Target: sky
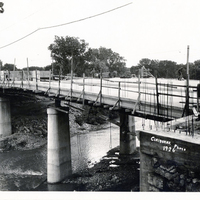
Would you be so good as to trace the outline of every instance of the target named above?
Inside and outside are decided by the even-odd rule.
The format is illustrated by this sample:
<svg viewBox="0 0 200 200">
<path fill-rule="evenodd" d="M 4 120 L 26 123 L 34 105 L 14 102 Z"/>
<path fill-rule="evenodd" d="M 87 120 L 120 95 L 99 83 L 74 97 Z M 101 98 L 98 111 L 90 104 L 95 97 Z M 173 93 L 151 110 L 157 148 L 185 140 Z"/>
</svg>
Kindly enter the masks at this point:
<svg viewBox="0 0 200 200">
<path fill-rule="evenodd" d="M 200 59 L 200 0 L 72 0 L 0 0 L 4 5 L 4 13 L 0 13 L 0 60 L 4 63 L 15 64 L 20 69 L 27 66 L 27 57 L 29 66 L 36 66 L 43 67 L 51 64 L 51 58 L 48 46 L 54 42 L 55 36 L 64 36 L 77 37 L 86 41 L 91 48 L 105 47 L 119 54 L 125 58 L 127 67 L 136 66 L 142 58 L 146 58 L 160 60 L 171 60 L 179 64 L 187 62 L 187 48 L 189 45 L 189 61 L 193 62 Z M 51 27 L 65 23 L 66 25 L 43 29 L 45 27 Z M 101 13 L 105 13 L 94 17 L 91 17 Z M 66 24 L 75 21 L 75 23 Z M 111 12 L 105 12 L 111 10 Z M 18 40 L 24 37 L 22 40 Z"/>
</svg>

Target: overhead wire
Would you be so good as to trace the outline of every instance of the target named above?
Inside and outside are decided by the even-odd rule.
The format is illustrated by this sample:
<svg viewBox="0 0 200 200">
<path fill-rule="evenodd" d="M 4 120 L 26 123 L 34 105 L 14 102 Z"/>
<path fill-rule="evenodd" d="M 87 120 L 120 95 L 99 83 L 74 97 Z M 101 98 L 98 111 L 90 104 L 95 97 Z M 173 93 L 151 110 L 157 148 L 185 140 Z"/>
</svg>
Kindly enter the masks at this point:
<svg viewBox="0 0 200 200">
<path fill-rule="evenodd" d="M 2 49 L 18 42 L 24 39 L 41 30 L 49 29 L 54 28 L 55 28 L 68 25 L 75 23 L 76 23 L 87 20 L 93 18 L 109 13 L 122 8 L 131 4 L 133 3 L 131 2 L 127 4 L 125 4 L 123 5 L 109 10 L 93 15 L 92 15 L 88 17 L 83 18 L 69 22 L 64 23 L 56 25 L 44 27 L 39 28 L 28 34 L 10 43 L 0 47 L 0 49 Z"/>
</svg>

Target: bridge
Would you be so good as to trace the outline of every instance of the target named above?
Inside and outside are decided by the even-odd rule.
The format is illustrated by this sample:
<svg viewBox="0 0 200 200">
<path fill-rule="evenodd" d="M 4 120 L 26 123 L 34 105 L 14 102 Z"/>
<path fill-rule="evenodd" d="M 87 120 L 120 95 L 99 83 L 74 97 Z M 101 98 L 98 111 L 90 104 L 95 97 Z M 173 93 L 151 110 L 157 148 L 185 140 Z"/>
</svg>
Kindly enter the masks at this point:
<svg viewBox="0 0 200 200">
<path fill-rule="evenodd" d="M 6 72 L 2 71 L 0 76 L 0 87 L 4 94 L 10 94 L 18 92 L 30 93 L 31 92 L 36 94 L 45 95 L 60 100 L 68 101 L 97 106 L 101 106 L 113 110 L 125 109 L 126 112 L 132 115 L 146 118 L 155 119 L 159 121 L 166 121 L 184 116 L 184 108 L 187 101 L 187 96 L 186 91 L 187 87 L 185 81 L 181 81 L 151 78 L 147 79 L 134 78 L 132 79 L 119 79 L 115 78 L 111 79 L 95 78 L 86 78 L 83 74 L 83 78 L 78 78 L 68 79 L 64 76 L 51 74 L 51 71 L 32 71 L 28 72 L 20 71 L 14 71 Z M 198 81 L 191 81 L 188 90 L 190 109 L 192 104 L 197 106 L 198 97 L 197 99 L 197 87 Z"/>
<path fill-rule="evenodd" d="M 80 78 L 76 77 L 67 77 L 59 75 L 54 75 L 49 71 L 1 71 L 0 74 L 0 105 L 0 125 L 1 123 L 0 132 L 1 137 L 12 134 L 9 100 L 9 96 L 22 95 L 42 95 L 55 99 L 55 107 L 47 108 L 48 118 L 48 164 L 47 171 L 49 184 L 61 181 L 62 179 L 71 174 L 71 163 L 70 140 L 69 120 L 68 111 L 73 101 L 85 105 L 96 106 L 113 111 L 118 111 L 120 115 L 120 121 L 118 125 L 120 126 L 120 154 L 132 154 L 136 148 L 136 140 L 135 121 L 134 117 L 136 116 L 161 122 L 167 127 L 169 122 L 175 122 L 169 125 L 175 129 L 175 125 L 179 119 L 190 114 L 195 110 L 199 111 L 198 104 L 199 100 L 198 87 L 198 81 L 190 81 L 190 85 L 186 85 L 186 81 L 181 81 L 152 78 L 147 79 L 138 77 L 139 78 L 123 79 L 115 78 L 109 79 L 101 78 L 89 78 L 84 75 Z"/>
</svg>

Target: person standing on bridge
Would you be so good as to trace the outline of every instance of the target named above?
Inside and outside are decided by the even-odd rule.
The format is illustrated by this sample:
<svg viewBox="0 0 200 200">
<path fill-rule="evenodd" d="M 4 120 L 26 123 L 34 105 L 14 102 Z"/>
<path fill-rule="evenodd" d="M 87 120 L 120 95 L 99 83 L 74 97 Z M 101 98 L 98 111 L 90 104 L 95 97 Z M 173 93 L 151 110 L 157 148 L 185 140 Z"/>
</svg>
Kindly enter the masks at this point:
<svg viewBox="0 0 200 200">
<path fill-rule="evenodd" d="M 182 74 L 183 70 L 183 67 L 182 67 L 178 69 L 178 80 L 182 80 L 183 76 Z"/>
</svg>

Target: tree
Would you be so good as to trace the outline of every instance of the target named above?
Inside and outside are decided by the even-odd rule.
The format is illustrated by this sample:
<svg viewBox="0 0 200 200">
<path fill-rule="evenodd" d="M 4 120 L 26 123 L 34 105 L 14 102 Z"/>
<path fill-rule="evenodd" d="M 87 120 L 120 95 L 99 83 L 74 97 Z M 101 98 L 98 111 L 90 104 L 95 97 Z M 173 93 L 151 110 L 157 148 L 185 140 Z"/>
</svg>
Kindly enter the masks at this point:
<svg viewBox="0 0 200 200">
<path fill-rule="evenodd" d="M 52 74 L 57 75 L 59 74 L 60 70 L 60 65 L 57 63 L 56 62 L 52 63 L 52 64 L 45 67 L 44 70 L 47 71 L 52 70 Z"/>
<path fill-rule="evenodd" d="M 147 58 L 144 58 L 140 60 L 137 66 L 132 66 L 130 69 L 131 73 L 136 75 L 137 77 L 139 73 L 139 70 L 143 67 L 145 67 L 150 73 L 151 71 L 151 74 L 155 76 L 156 74 L 157 76 L 158 66 L 159 61 L 157 60 L 151 60 Z"/>
<path fill-rule="evenodd" d="M 200 80 L 200 60 L 198 60 L 194 61 L 194 64 L 192 64 L 190 62 L 190 78 L 193 79 Z"/>
<path fill-rule="evenodd" d="M 130 69 L 131 73 L 138 75 L 139 69 L 140 69 L 144 66 L 153 76 L 157 76 L 159 78 L 178 78 L 178 70 L 181 68 L 183 68 L 182 73 L 183 71 L 183 77 L 185 77 L 185 65 L 181 64 L 182 65 L 177 65 L 177 63 L 172 61 L 166 60 L 158 61 L 160 60 L 151 60 L 147 58 L 144 58 L 140 60 L 137 66 L 132 66 Z"/>
<path fill-rule="evenodd" d="M 158 69 L 159 65 L 159 61 L 157 60 L 151 60 L 147 58 L 144 58 L 140 60 L 137 66 L 132 66 L 130 69 L 131 73 L 136 75 L 137 77 L 139 73 L 139 70 L 143 67 L 145 67 L 151 74 L 155 76 L 158 75 L 158 71 L 159 71 Z"/>
<path fill-rule="evenodd" d="M 176 62 L 169 61 L 167 60 L 162 60 L 164 61 L 160 61 L 158 67 L 158 74 L 159 76 L 157 77 L 168 78 L 177 78 L 177 74 L 176 73 L 177 69 L 176 65 L 177 66 Z"/>
<path fill-rule="evenodd" d="M 149 68 L 150 64 L 151 66 L 151 60 L 147 58 L 144 58 L 140 60 L 138 66 L 143 67 L 143 65 L 146 69 Z"/>
<path fill-rule="evenodd" d="M 14 68 L 14 64 L 10 64 L 6 63 L 2 68 L 2 70 L 14 71 L 13 70 Z"/>
<path fill-rule="evenodd" d="M 70 73 L 71 66 L 72 62 L 73 64 L 74 71 L 76 71 L 78 66 L 82 66 L 80 65 L 84 63 L 84 55 L 87 50 L 88 44 L 83 40 L 81 40 L 78 38 L 66 36 L 65 38 L 63 37 L 61 37 L 55 36 L 55 39 L 53 44 L 49 44 L 51 45 L 47 48 L 51 51 L 51 55 L 54 60 L 55 60 L 56 64 L 60 66 L 61 73 L 65 74 Z"/>
<path fill-rule="evenodd" d="M 88 60 L 91 71 L 98 73 L 103 72 L 108 72 L 109 70 L 108 66 L 105 64 L 107 64 L 106 61 L 106 57 L 107 56 L 103 55 L 102 51 L 99 50 L 101 49 L 90 49 L 88 57 Z"/>
<path fill-rule="evenodd" d="M 100 47 L 99 49 L 90 49 L 89 54 L 90 54 L 88 59 L 91 71 L 95 71 L 96 73 L 105 72 L 109 72 L 112 74 L 114 71 L 116 76 L 116 73 L 120 75 L 121 74 L 122 74 L 126 71 L 125 67 L 126 63 L 125 64 L 125 59 L 117 53 L 112 51 L 111 49 L 108 49 L 104 47 Z"/>
<path fill-rule="evenodd" d="M 45 69 L 43 67 L 31 66 L 30 68 L 29 66 L 29 71 L 33 71 L 38 70 L 39 71 L 43 71 Z M 27 67 L 26 67 L 21 70 L 27 71 Z"/>
</svg>

